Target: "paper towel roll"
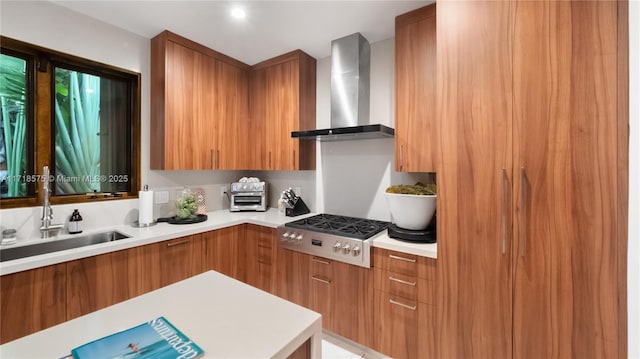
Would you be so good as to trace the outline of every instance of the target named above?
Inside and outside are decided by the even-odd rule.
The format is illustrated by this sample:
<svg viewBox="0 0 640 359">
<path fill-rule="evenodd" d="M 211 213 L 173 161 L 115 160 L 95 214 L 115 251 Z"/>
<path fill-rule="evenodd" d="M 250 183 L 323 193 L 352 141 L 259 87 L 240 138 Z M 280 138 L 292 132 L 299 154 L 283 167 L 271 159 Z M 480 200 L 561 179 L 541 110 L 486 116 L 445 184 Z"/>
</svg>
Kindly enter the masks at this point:
<svg viewBox="0 0 640 359">
<path fill-rule="evenodd" d="M 154 192 L 146 190 L 148 191 L 139 191 L 139 216 L 138 223 L 142 225 L 146 225 L 154 222 L 153 214 Z"/>
</svg>

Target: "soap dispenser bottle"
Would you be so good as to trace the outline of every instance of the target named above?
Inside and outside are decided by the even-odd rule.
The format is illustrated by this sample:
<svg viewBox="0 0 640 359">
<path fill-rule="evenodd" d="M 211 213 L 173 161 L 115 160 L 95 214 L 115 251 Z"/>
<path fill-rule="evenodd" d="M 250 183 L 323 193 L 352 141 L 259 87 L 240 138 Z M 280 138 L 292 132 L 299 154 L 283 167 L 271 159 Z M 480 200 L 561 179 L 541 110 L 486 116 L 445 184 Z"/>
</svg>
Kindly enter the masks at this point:
<svg viewBox="0 0 640 359">
<path fill-rule="evenodd" d="M 79 209 L 75 209 L 70 218 L 68 230 L 70 234 L 77 234 L 82 232 L 82 221 L 83 219 L 78 210 Z"/>
</svg>

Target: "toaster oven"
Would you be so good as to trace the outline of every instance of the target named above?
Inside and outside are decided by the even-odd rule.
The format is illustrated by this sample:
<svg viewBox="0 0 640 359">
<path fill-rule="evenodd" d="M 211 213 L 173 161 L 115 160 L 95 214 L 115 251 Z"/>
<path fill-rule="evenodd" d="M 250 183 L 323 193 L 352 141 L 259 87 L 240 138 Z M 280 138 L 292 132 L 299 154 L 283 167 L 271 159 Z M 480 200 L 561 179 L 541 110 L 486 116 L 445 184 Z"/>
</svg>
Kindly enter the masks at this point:
<svg viewBox="0 0 640 359">
<path fill-rule="evenodd" d="M 266 211 L 268 207 L 267 201 L 268 187 L 266 182 L 236 182 L 231 183 L 230 198 L 230 211 Z"/>
</svg>

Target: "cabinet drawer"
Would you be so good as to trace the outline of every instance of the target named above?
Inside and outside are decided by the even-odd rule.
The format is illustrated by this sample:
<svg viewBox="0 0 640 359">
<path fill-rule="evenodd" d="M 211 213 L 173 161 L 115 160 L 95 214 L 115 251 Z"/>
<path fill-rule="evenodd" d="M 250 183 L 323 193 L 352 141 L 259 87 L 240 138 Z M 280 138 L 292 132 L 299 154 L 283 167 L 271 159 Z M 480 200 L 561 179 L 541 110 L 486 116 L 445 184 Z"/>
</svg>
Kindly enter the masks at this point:
<svg viewBox="0 0 640 359">
<path fill-rule="evenodd" d="M 322 257 L 312 256 L 310 263 L 310 273 L 311 277 L 313 277 L 329 281 L 333 280 L 333 268 L 332 261 L 328 259 Z"/>
<path fill-rule="evenodd" d="M 373 248 L 373 267 L 408 276 L 422 278 L 433 281 L 436 277 L 436 260 L 429 258 L 401 252 L 388 250 L 380 248 Z"/>
<path fill-rule="evenodd" d="M 374 280 L 375 289 L 382 291 L 391 295 L 413 300 L 428 304 L 434 304 L 435 300 L 435 282 L 427 280 L 423 278 L 417 278 L 413 276 L 408 276 L 401 274 L 374 268 Z"/>
</svg>

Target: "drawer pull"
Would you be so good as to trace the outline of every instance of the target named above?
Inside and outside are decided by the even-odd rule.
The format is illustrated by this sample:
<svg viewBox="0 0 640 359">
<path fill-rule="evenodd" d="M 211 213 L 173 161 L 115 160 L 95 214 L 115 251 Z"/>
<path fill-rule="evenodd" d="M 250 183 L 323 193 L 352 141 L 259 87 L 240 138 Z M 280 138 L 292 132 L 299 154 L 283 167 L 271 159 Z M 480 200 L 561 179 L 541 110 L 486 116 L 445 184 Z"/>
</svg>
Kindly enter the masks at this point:
<svg viewBox="0 0 640 359">
<path fill-rule="evenodd" d="M 389 258 L 394 259 L 400 260 L 408 262 L 415 263 L 416 261 L 416 259 L 407 258 L 394 255 L 391 255 L 390 253 Z"/>
<path fill-rule="evenodd" d="M 402 307 L 408 309 L 413 310 L 415 311 L 417 307 L 416 306 L 412 306 L 395 301 L 391 299 L 389 299 L 389 303 Z"/>
<path fill-rule="evenodd" d="M 331 264 L 329 261 L 321 260 L 314 257 L 312 257 L 312 261 L 319 263 L 328 265 Z"/>
<path fill-rule="evenodd" d="M 317 276 L 315 276 L 310 277 L 314 280 L 327 284 L 331 284 L 331 281 L 316 277 Z"/>
<path fill-rule="evenodd" d="M 169 247 L 170 247 L 183 244 L 189 243 L 190 240 L 185 240 L 179 241 L 167 243 L 166 246 Z"/>
<path fill-rule="evenodd" d="M 412 282 L 406 281 L 390 276 L 389 275 L 389 280 L 397 282 L 403 284 L 413 286 L 417 285 L 416 284 L 416 282 Z"/>
</svg>

